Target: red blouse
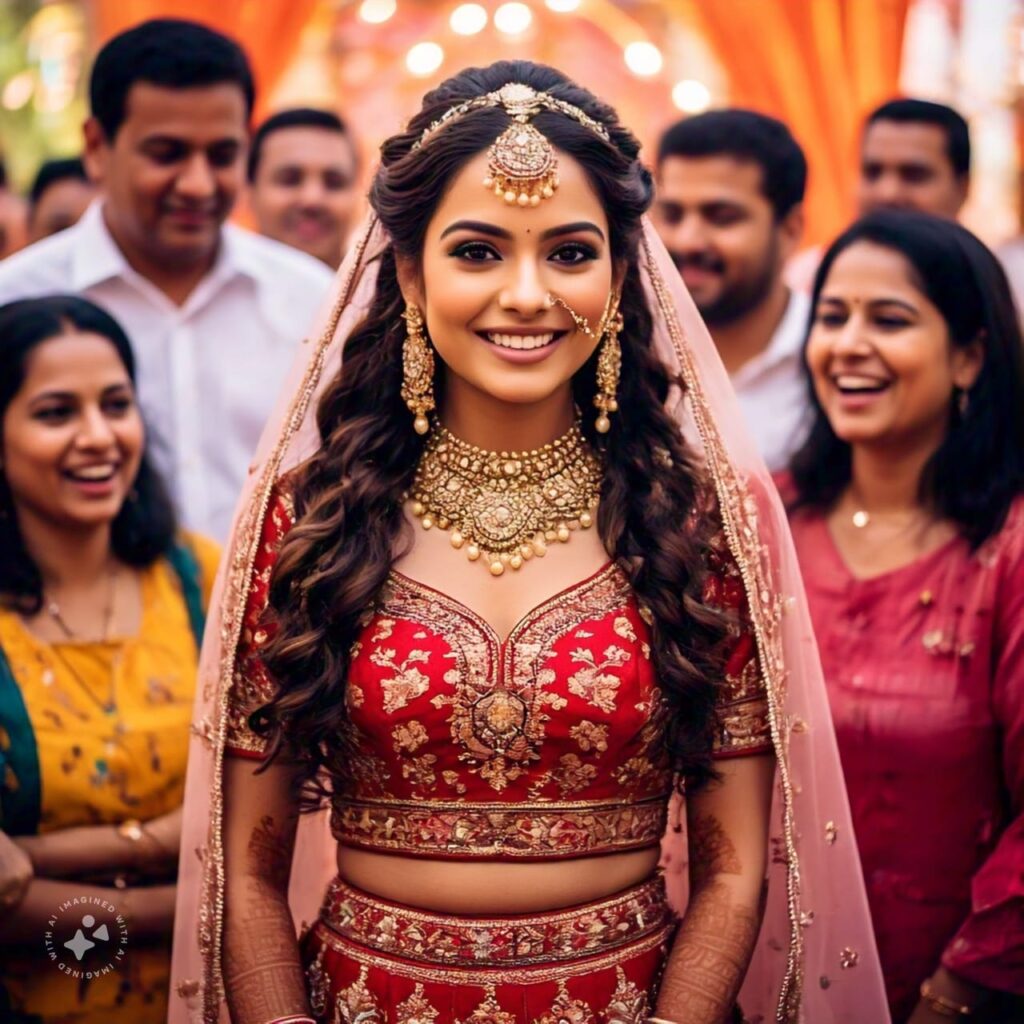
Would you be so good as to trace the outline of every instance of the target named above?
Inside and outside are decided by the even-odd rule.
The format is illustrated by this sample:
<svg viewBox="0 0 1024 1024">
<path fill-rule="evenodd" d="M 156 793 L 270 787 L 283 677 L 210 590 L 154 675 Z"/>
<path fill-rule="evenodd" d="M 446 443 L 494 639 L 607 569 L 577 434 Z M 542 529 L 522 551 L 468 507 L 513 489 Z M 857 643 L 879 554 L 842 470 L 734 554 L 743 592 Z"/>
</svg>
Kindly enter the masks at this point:
<svg viewBox="0 0 1024 1024">
<path fill-rule="evenodd" d="M 652 666 L 648 623 L 622 571 L 613 563 L 556 595 L 528 613 L 503 641 L 490 625 L 457 600 L 392 570 L 354 646 L 345 698 L 360 747 L 345 785 L 333 798 L 332 831 L 343 845 L 429 857 L 528 859 L 608 853 L 656 845 L 663 833 L 672 777 L 659 754 L 655 716 L 659 695 Z M 720 699 L 716 756 L 762 752 L 771 746 L 764 695 L 752 635 L 744 624 L 745 592 L 722 537 L 709 554 L 706 602 L 738 612 Z M 265 745 L 247 726 L 248 714 L 271 697 L 274 688 L 258 656 L 269 632 L 263 622 L 270 573 L 282 538 L 294 519 L 288 496 L 279 493 L 272 502 L 254 571 L 229 713 L 229 753 L 259 757 Z"/>
<path fill-rule="evenodd" d="M 883 967 L 895 1020 L 904 1020 L 917 999 L 918 985 L 942 963 L 957 974 L 991 988 L 1024 994 L 1024 502 L 1018 502 L 1003 529 L 974 555 L 960 538 L 906 566 L 867 580 L 854 577 L 841 558 L 822 515 L 800 512 L 791 520 L 822 660 Z"/>
</svg>

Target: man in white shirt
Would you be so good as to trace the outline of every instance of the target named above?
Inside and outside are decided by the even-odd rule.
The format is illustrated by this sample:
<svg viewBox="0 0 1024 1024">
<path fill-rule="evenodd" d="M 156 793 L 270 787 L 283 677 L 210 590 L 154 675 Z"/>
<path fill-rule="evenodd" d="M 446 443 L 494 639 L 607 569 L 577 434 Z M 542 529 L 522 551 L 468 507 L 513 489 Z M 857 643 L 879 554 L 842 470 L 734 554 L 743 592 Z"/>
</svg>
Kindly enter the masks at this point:
<svg viewBox="0 0 1024 1024">
<path fill-rule="evenodd" d="M 244 180 L 253 87 L 246 56 L 233 40 L 196 23 L 165 19 L 146 22 L 114 38 L 99 52 L 90 79 L 91 115 L 85 126 L 85 164 L 104 194 L 75 225 L 0 263 L 0 302 L 58 292 L 76 292 L 99 303 L 118 319 L 130 337 L 138 357 L 140 401 L 148 424 L 152 457 L 169 485 L 185 525 L 223 541 L 258 438 L 297 348 L 327 292 L 332 274 L 315 259 L 225 222 Z"/>
<path fill-rule="evenodd" d="M 802 150 L 782 122 L 748 110 L 724 109 L 685 119 L 668 128 L 659 144 L 654 221 L 713 337 L 751 430 L 770 469 L 781 470 L 805 438 L 809 422 L 809 394 L 802 368 L 802 348 L 809 315 L 808 297 L 790 291 L 782 277 L 786 263 L 798 247 L 803 227 L 803 200 L 808 168 Z"/>
</svg>

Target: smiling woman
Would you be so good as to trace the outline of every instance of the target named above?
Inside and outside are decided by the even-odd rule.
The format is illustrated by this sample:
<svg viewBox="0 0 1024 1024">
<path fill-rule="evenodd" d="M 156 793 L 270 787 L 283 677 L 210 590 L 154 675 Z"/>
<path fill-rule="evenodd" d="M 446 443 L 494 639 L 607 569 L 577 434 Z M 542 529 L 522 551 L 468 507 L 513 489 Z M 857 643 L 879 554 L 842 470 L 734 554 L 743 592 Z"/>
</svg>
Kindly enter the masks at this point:
<svg viewBox="0 0 1024 1024">
<path fill-rule="evenodd" d="M 893 1018 L 923 1024 L 961 1013 L 985 1022 L 1019 1021 L 1024 1004 L 1020 964 L 1024 946 L 1024 891 L 1019 868 L 1024 859 L 1024 471 L 1024 365 L 1021 334 L 1004 273 L 992 253 L 956 223 L 918 214 L 889 212 L 869 215 L 845 232 L 826 253 L 815 284 L 815 314 L 804 353 L 817 416 L 812 434 L 791 468 L 792 522 L 829 689 Z"/>
<path fill-rule="evenodd" d="M 205 599 L 215 567 L 216 550 L 198 537 L 176 537 L 173 510 L 145 455 L 145 433 L 135 399 L 134 364 L 128 340 L 117 323 L 99 308 L 80 298 L 57 296 L 0 306 L 0 737 L 4 784 L 0 794 L 0 842 L 3 846 L 0 1001 L 6 1012 L 85 1024 L 114 1021 L 155 1022 L 165 1019 L 168 955 L 189 715 Z M 94 923 L 114 933 L 117 913 L 127 920 L 129 944 L 115 971 L 102 971 L 110 957 L 97 941 L 93 959 L 78 957 L 80 969 L 98 974 L 84 983 L 49 961 L 43 940 L 62 904 L 72 897 L 93 897 L 116 916 Z"/>
</svg>

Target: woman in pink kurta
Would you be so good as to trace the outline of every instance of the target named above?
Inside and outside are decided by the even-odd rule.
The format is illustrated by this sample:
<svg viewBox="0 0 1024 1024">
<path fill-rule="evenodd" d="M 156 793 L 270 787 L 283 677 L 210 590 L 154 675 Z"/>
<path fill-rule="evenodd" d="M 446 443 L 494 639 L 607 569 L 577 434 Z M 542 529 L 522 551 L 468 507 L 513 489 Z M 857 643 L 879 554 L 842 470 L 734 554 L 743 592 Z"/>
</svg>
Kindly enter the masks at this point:
<svg viewBox="0 0 1024 1024">
<path fill-rule="evenodd" d="M 813 387 L 816 422 L 810 439 L 782 482 L 821 654 L 894 1022 L 1024 1021 L 1024 745 L 1024 389 L 1020 336 L 1003 275 L 991 254 L 963 228 L 919 215 L 886 213 L 862 219 L 831 246 L 816 281 L 806 363 Z"/>
</svg>

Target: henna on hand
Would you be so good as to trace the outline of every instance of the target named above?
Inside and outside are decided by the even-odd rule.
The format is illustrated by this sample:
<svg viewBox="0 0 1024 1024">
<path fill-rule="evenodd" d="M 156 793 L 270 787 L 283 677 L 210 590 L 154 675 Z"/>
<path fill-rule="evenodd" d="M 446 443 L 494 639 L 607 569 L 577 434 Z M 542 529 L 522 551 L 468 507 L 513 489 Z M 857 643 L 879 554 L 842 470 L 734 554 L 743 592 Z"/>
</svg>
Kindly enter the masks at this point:
<svg viewBox="0 0 1024 1024">
<path fill-rule="evenodd" d="M 287 902 L 287 888 L 291 865 L 294 821 L 277 826 L 272 816 L 264 815 L 251 833 L 246 849 L 246 872 L 238 877 L 228 876 L 228 915 L 224 946 L 225 990 L 235 1024 L 260 1023 L 284 1015 L 310 1012 L 294 926 Z"/>
</svg>

